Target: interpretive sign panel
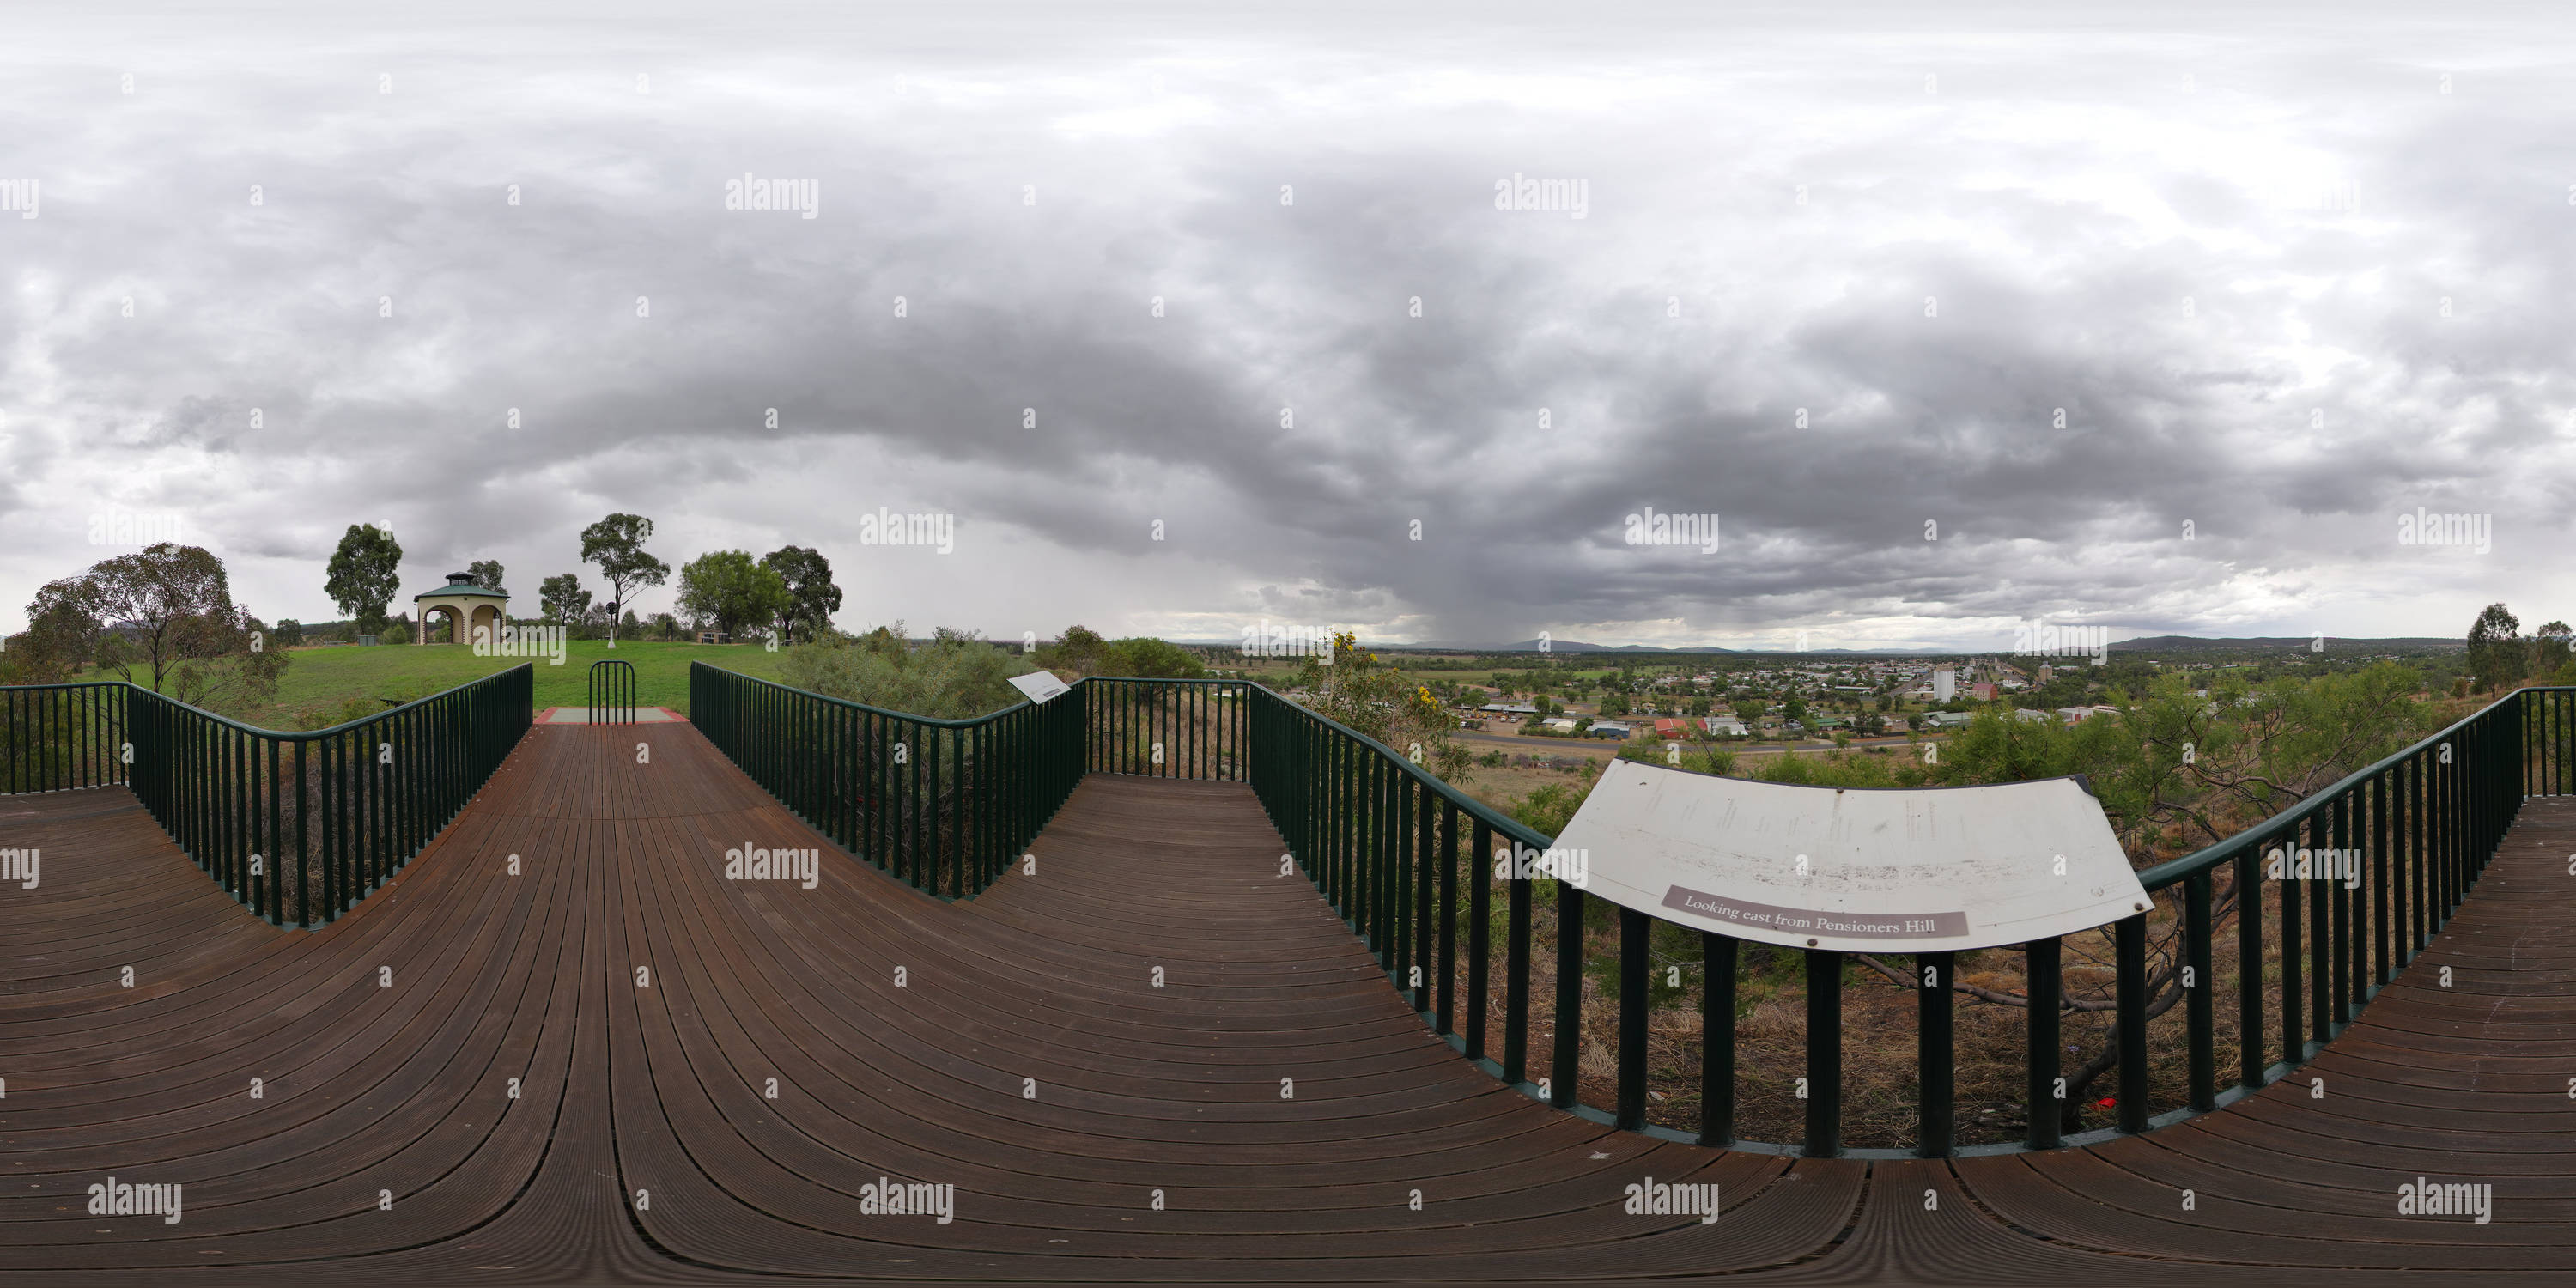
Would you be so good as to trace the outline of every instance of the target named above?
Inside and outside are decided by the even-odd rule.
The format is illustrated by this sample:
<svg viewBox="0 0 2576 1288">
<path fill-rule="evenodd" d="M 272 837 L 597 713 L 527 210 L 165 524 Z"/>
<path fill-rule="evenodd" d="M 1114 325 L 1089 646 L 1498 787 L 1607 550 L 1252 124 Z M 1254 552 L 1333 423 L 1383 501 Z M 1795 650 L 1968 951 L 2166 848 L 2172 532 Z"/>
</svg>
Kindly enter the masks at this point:
<svg viewBox="0 0 2576 1288">
<path fill-rule="evenodd" d="M 1048 671 L 1042 670 L 1025 675 L 1012 677 L 1009 682 L 1035 703 L 1042 703 L 1069 690 L 1070 686 Z"/>
<path fill-rule="evenodd" d="M 2148 901 L 2097 799 L 2075 778 L 1949 789 L 1842 789 L 1756 782 L 1615 761 L 1556 841 L 1556 849 L 1582 855 L 1587 892 L 1674 922 L 1756 942 L 1837 950 L 1903 953 L 2009 945 L 2090 928 L 2141 912 Z"/>
</svg>

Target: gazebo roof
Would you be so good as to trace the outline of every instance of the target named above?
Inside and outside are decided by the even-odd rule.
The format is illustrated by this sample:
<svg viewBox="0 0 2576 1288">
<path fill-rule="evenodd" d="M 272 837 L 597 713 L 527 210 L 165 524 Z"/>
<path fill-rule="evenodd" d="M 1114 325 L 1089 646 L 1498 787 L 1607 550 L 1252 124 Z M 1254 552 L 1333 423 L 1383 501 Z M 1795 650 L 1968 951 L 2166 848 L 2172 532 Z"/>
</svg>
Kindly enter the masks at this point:
<svg viewBox="0 0 2576 1288">
<path fill-rule="evenodd" d="M 469 573 L 451 571 L 448 575 L 449 584 L 440 589 L 415 595 L 415 601 L 433 597 L 486 597 L 505 601 L 510 597 L 506 591 L 488 588 L 475 583 Z"/>
</svg>

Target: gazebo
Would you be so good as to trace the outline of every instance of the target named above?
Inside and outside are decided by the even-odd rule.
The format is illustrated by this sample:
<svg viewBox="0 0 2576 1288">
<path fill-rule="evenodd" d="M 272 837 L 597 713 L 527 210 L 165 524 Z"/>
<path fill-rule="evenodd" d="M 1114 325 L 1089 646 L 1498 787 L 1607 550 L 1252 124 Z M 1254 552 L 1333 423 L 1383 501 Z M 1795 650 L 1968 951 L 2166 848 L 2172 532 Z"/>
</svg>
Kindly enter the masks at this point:
<svg viewBox="0 0 2576 1288">
<path fill-rule="evenodd" d="M 470 643 L 477 627 L 488 627 L 493 631 L 491 638 L 498 641 L 506 620 L 507 592 L 478 585 L 467 572 L 450 572 L 448 584 L 440 589 L 415 596 L 417 627 L 416 644 L 427 644 L 429 617 L 434 612 L 446 612 L 450 624 L 452 643 Z"/>
</svg>

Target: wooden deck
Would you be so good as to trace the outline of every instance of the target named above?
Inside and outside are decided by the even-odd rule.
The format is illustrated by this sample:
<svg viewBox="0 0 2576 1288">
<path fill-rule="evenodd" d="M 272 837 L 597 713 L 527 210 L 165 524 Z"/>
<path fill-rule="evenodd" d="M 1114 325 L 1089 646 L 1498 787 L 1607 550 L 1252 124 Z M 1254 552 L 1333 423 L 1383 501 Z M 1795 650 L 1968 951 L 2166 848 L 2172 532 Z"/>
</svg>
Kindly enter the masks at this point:
<svg viewBox="0 0 2576 1288">
<path fill-rule="evenodd" d="M 2285 1083 L 2215 1115 L 2099 1148 L 1944 1162 L 1805 1161 L 1656 1142 L 1557 1112 L 1500 1086 L 1429 1035 L 1305 880 L 1278 876 L 1282 843 L 1237 785 L 1093 777 L 1033 847 L 1038 862 L 972 903 L 941 904 L 877 876 L 804 828 L 683 724 L 613 729 L 538 726 L 466 813 L 390 887 L 320 933 L 269 929 L 220 895 L 120 788 L 0 799 L 0 845 L 42 847 L 40 889 L 0 888 L 0 1270 L 10 1282 L 784 1282 L 854 1278 L 1040 1281 L 1529 1282 L 1707 1275 L 1796 1283 L 2384 1283 L 2576 1280 L 2576 801 L 2534 801 L 2454 926 L 2313 1067 L 2328 1095 Z M 2493 1184 L 2494 1220 L 2397 1216 L 2396 1185 L 2416 1177 Z M 1624 1215 L 1623 1187 L 1644 1177 L 1721 1185 L 1722 1220 Z M 86 1214 L 89 1184 L 183 1182 L 183 1220 Z M 725 880 L 726 849 L 819 848 L 819 885 Z M 954 1218 L 862 1214 L 862 1187 L 880 1178 L 954 1186 Z"/>
</svg>

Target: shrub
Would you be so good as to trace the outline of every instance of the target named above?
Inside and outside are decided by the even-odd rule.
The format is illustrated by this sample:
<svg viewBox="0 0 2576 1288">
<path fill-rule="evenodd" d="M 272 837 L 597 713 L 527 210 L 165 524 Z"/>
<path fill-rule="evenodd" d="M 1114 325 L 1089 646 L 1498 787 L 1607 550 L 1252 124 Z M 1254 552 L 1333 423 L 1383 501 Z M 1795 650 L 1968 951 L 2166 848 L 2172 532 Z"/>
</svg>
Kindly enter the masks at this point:
<svg viewBox="0 0 2576 1288">
<path fill-rule="evenodd" d="M 1180 679 L 1202 678 L 1207 673 L 1195 653 L 1154 637 L 1129 637 L 1109 641 L 1078 624 L 1067 628 L 1058 642 L 1040 647 L 1036 661 L 1060 675 Z"/>
<path fill-rule="evenodd" d="M 903 713 L 949 719 L 981 716 L 1013 705 L 1023 696 L 1007 682 L 1011 677 L 1035 670 L 1027 662 L 985 642 L 978 633 L 939 627 L 931 641 L 915 647 L 904 638 L 902 622 L 858 637 L 836 636 L 783 649 L 780 656 L 781 681 L 793 687 Z"/>
<path fill-rule="evenodd" d="M 1550 837 L 1561 833 L 1587 795 L 1587 790 L 1566 784 L 1547 784 L 1519 799 L 1512 807 L 1511 814 L 1518 821 Z"/>
</svg>

